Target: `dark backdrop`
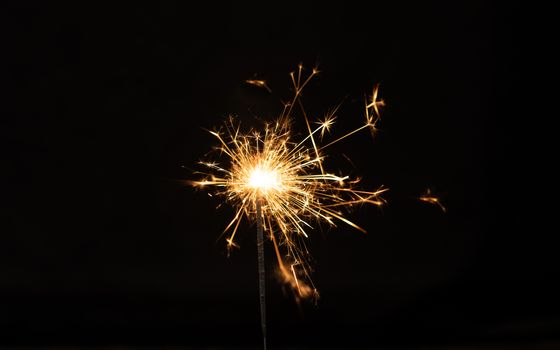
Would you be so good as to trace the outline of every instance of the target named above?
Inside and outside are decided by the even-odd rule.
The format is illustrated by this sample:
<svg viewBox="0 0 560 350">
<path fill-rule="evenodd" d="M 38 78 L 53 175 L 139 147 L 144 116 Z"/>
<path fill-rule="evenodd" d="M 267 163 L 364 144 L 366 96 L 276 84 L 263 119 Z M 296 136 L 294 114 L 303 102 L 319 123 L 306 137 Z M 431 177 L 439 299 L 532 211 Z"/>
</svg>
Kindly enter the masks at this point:
<svg viewBox="0 0 560 350">
<path fill-rule="evenodd" d="M 194 178 L 190 170 L 215 141 L 203 129 L 219 125 L 229 113 L 238 115 L 245 125 L 259 126 L 256 116 L 272 119 L 290 93 L 288 73 L 300 63 L 323 70 L 303 97 L 311 115 L 320 115 L 345 98 L 335 130 L 340 132 L 362 124 L 362 96 L 379 81 L 386 106 L 378 135 L 373 139 L 364 132 L 333 149 L 332 164 L 364 178 L 364 187 L 389 186 L 384 209 L 362 207 L 351 217 L 370 232 L 366 236 L 345 226 L 312 234 L 310 243 L 316 269 L 314 279 L 322 295 L 317 307 L 305 302 L 299 308 L 270 275 L 268 280 L 269 338 L 271 346 L 350 347 L 537 343 L 554 340 L 560 329 L 559 309 L 555 305 L 553 250 L 523 219 L 527 198 L 510 151 L 517 137 L 509 127 L 520 119 L 515 104 L 519 102 L 519 54 L 524 44 L 515 14 L 521 9 L 513 1 L 502 6 L 485 2 L 369 2 L 260 2 L 256 3 L 184 2 L 122 6 L 60 7 L 29 3 L 2 7 L 4 81 L 9 82 L 2 125 L 3 158 L 0 251 L 0 345 L 120 345 L 259 346 L 260 338 L 254 226 L 243 225 L 240 234 L 241 249 L 226 258 L 224 241 L 216 239 L 233 214 L 202 192 L 189 188 L 183 180 Z M 428 187 L 435 190 L 448 208 L 447 213 L 415 199 Z M 273 95 L 242 83 L 254 77 L 268 80 Z M 342 152 L 352 158 L 354 166 L 338 159 Z"/>
</svg>

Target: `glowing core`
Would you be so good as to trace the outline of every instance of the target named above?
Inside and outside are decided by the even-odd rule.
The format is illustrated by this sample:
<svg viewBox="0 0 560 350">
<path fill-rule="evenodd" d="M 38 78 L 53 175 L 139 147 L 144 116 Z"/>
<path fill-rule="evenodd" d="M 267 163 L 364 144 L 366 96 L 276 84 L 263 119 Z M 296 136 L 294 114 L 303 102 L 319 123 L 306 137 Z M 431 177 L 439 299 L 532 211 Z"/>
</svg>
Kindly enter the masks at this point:
<svg viewBox="0 0 560 350">
<path fill-rule="evenodd" d="M 259 168 L 255 168 L 250 174 L 248 182 L 248 186 L 257 189 L 267 190 L 272 189 L 279 189 L 280 185 L 280 180 L 278 174 L 274 171 L 267 170 Z"/>
</svg>

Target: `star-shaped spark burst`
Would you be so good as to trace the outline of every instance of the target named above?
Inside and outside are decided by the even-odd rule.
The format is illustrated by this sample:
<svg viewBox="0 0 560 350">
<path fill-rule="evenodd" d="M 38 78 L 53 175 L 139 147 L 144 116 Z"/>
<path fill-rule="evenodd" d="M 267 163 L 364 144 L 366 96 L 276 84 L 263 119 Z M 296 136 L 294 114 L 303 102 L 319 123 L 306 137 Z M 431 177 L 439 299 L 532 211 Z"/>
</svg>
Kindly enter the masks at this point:
<svg viewBox="0 0 560 350">
<path fill-rule="evenodd" d="M 310 277 L 309 254 L 304 242 L 313 226 L 322 221 L 334 226 L 338 222 L 342 222 L 364 232 L 364 230 L 344 216 L 342 209 L 361 204 L 383 205 L 384 201 L 380 196 L 387 189 L 381 188 L 375 191 L 357 190 L 358 179 L 333 174 L 324 170 L 326 148 L 361 130 L 368 129 L 374 130 L 380 116 L 379 108 L 385 104 L 378 97 L 378 84 L 374 87 L 372 96 L 365 100 L 365 124 L 322 146 L 318 144 L 317 136 L 321 139 L 332 129 L 338 106 L 316 123 L 317 127 L 312 130 L 301 100 L 302 90 L 319 71 L 315 68 L 307 77 L 303 77 L 303 68 L 300 64 L 297 71 L 290 74 L 295 94 L 291 102 L 287 103 L 276 121 L 265 125 L 261 133 L 253 129 L 243 133 L 239 125 L 231 117 L 219 131 L 209 131 L 220 143 L 217 148 L 226 159 L 221 163 L 204 161 L 199 163 L 207 169 L 201 173 L 205 178 L 192 184 L 201 188 L 211 188 L 215 195 L 220 196 L 235 209 L 235 214 L 223 232 L 229 235 L 226 241 L 229 248 L 236 247 L 235 238 L 243 218 L 258 224 L 266 233 L 273 245 L 278 262 L 278 269 L 281 280 L 293 288 L 297 299 L 318 296 Z M 292 128 L 294 108 L 299 108 L 307 127 L 306 137 L 299 141 L 295 140 Z"/>
</svg>

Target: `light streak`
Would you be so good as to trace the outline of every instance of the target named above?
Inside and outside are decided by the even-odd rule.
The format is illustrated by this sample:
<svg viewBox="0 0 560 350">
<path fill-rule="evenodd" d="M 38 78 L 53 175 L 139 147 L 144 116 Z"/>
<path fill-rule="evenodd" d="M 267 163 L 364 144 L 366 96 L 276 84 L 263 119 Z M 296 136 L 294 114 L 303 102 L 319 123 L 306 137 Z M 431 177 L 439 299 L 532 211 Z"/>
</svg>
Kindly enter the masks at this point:
<svg viewBox="0 0 560 350">
<path fill-rule="evenodd" d="M 245 80 L 245 83 L 261 88 L 267 90 L 270 94 L 272 91 L 268 86 L 265 80 L 251 79 L 247 80 Z"/>
<path fill-rule="evenodd" d="M 425 193 L 418 197 L 419 200 L 428 203 L 435 205 L 436 205 L 445 213 L 447 212 L 447 208 L 441 203 L 441 199 L 434 194 L 432 193 L 431 189 L 428 188 Z"/>
</svg>

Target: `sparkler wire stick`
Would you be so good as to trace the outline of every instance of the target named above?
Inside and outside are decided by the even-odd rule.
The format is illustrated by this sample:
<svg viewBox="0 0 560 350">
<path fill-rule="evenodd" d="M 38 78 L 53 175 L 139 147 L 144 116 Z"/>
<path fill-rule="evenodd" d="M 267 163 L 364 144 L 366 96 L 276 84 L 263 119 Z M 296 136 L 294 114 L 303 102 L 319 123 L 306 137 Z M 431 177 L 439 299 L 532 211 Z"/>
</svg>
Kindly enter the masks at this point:
<svg viewBox="0 0 560 350">
<path fill-rule="evenodd" d="M 207 170 L 196 173 L 204 177 L 198 181 L 190 181 L 192 185 L 201 188 L 210 187 L 214 194 L 233 207 L 236 213 L 223 232 L 230 236 L 226 239 L 228 251 L 238 246 L 234 241 L 240 222 L 244 219 L 257 224 L 257 243 L 260 313 L 264 346 L 266 350 L 266 316 L 264 240 L 264 230 L 269 236 L 276 255 L 278 266 L 276 272 L 281 281 L 291 288 L 297 301 L 306 298 L 319 298 L 310 276 L 312 270 L 309 264 L 310 255 L 305 240 L 312 229 L 322 222 L 335 226 L 337 220 L 365 233 L 365 230 L 345 217 L 344 210 L 363 204 L 382 206 L 385 202 L 381 196 L 387 189 L 382 187 L 373 191 L 360 190 L 356 188 L 360 179 L 342 175 L 336 175 L 324 165 L 327 155 L 325 149 L 360 131 L 369 129 L 374 134 L 376 125 L 380 118 L 379 107 L 385 106 L 383 100 L 378 99 L 378 84 L 374 87 L 372 95 L 365 98 L 365 124 L 323 144 L 323 138 L 335 123 L 337 107 L 322 118 L 311 122 L 301 102 L 302 90 L 318 72 L 316 68 L 306 77 L 302 74 L 303 68 L 300 64 L 297 71 L 290 74 L 292 80 L 294 93 L 291 103 L 286 104 L 276 122 L 266 123 L 263 129 L 243 131 L 232 116 L 220 130 L 208 131 L 219 141 L 215 149 L 226 161 L 221 163 L 214 161 L 200 161 Z M 305 121 L 307 134 L 299 141 L 292 125 L 297 109 Z"/>
<path fill-rule="evenodd" d="M 266 312 L 265 273 L 264 250 L 263 224 L 262 221 L 262 211 L 261 207 L 262 203 L 261 197 L 256 200 L 257 234 L 258 267 L 259 283 L 260 313 L 261 313 L 261 325 L 263 337 L 264 350 L 266 350 L 267 346 L 266 337 Z"/>
</svg>

